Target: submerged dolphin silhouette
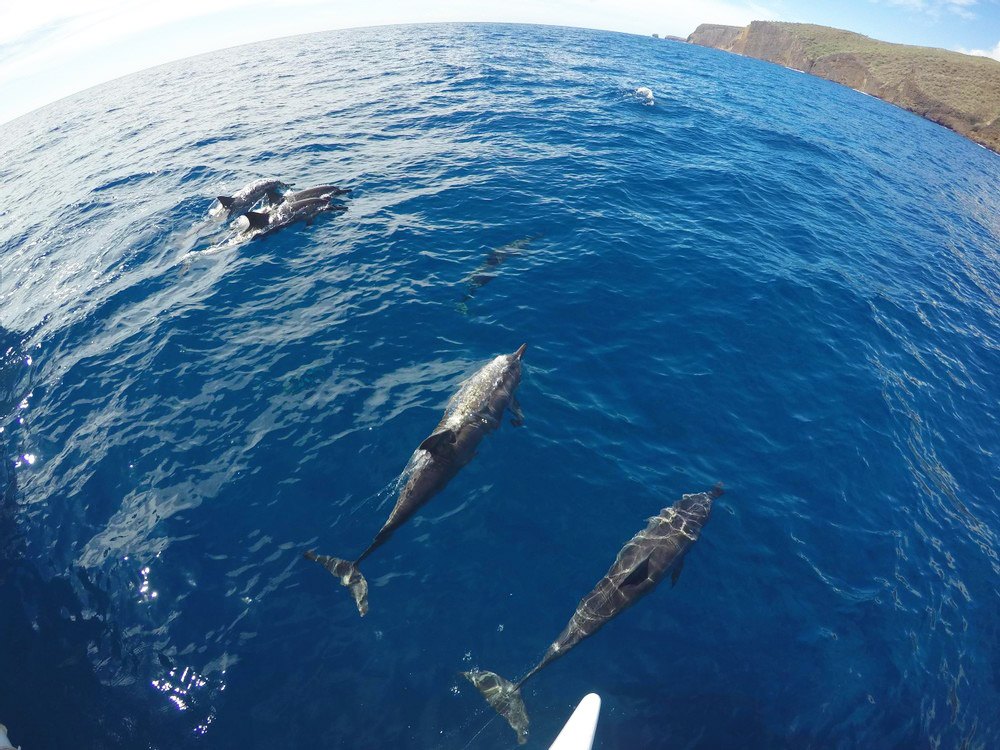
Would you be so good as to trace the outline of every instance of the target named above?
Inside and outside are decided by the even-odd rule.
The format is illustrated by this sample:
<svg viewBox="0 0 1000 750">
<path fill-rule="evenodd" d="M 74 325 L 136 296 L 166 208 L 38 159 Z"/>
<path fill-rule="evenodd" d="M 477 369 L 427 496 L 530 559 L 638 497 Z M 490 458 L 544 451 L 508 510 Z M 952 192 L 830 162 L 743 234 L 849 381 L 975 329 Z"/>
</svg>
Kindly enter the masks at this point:
<svg viewBox="0 0 1000 750">
<path fill-rule="evenodd" d="M 564 630 L 549 647 L 541 661 L 515 684 L 492 672 L 476 670 L 462 673 L 476 687 L 492 707 L 507 720 L 516 733 L 519 744 L 526 743 L 528 734 L 528 718 L 520 691 L 522 684 L 548 664 L 561 656 L 654 588 L 669 571 L 675 584 L 681 571 L 685 553 L 697 539 L 710 514 L 713 501 L 724 492 L 720 484 L 708 492 L 685 495 L 671 507 L 665 508 L 622 548 L 611 568 L 590 593 L 582 599 Z"/>
<path fill-rule="evenodd" d="M 497 248 L 492 249 L 478 268 L 463 279 L 461 283 L 465 285 L 466 292 L 458 304 L 458 308 L 464 315 L 467 311 L 467 304 L 479 289 L 489 283 L 497 277 L 499 267 L 508 257 L 519 254 L 521 250 L 533 241 L 541 237 L 541 234 L 527 236 Z"/>
<path fill-rule="evenodd" d="M 505 411 L 509 408 L 514 416 L 513 424 L 520 425 L 523 419 L 515 394 L 521 375 L 521 361 L 527 345 L 523 344 L 512 354 L 498 356 L 465 381 L 449 402 L 442 419 L 431 435 L 422 442 L 413 454 L 404 471 L 407 479 L 388 518 L 366 550 L 354 562 L 315 553 L 312 549 L 304 553 L 305 557 L 322 565 L 350 590 L 361 616 L 368 612 L 368 583 L 357 567 L 437 493 L 472 459 L 481 440 L 500 426 Z"/>
</svg>

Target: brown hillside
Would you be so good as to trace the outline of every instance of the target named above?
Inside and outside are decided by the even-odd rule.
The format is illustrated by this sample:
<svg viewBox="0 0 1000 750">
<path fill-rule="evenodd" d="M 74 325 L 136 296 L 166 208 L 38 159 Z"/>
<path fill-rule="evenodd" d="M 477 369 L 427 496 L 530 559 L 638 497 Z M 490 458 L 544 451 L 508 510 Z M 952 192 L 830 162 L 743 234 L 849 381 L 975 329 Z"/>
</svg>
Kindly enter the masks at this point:
<svg viewBox="0 0 1000 750">
<path fill-rule="evenodd" d="M 813 74 L 875 96 L 950 128 L 1000 154 L 1000 61 L 939 49 L 887 43 L 851 32 L 816 25 L 755 21 L 745 28 L 702 23 L 688 38 L 688 42 L 721 49 L 772 62 Z"/>
</svg>

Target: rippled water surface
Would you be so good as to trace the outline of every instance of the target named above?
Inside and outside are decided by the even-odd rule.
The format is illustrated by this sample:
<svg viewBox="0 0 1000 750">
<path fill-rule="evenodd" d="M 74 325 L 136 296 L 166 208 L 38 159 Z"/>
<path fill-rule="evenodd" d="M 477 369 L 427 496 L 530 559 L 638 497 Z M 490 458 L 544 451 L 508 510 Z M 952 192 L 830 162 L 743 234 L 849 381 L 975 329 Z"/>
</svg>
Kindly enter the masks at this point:
<svg viewBox="0 0 1000 750">
<path fill-rule="evenodd" d="M 24 748 L 504 748 L 515 738 L 457 673 L 476 665 L 515 678 L 533 665 L 629 537 L 663 506 L 721 480 L 727 489 L 675 588 L 667 583 L 525 686 L 534 747 L 547 747 L 575 703 L 591 689 L 604 697 L 598 748 L 1000 747 L 1000 430 L 1000 158 L 944 129 L 854 91 L 774 66 L 694 46 L 615 34 L 537 27 L 431 25 L 321 34 L 229 50 L 146 71 L 49 106 L 0 129 L 0 354 L 3 459 L 0 475 L 0 718 Z M 344 589 L 300 553 L 360 554 L 393 503 L 388 489 L 463 378 L 491 357 L 528 342 L 520 399 L 527 425 L 505 426 L 482 443 L 476 460 L 366 564 L 372 612 L 362 621 Z M 212 198 L 263 176 L 305 187 L 331 181 L 353 187 L 347 210 L 239 247 L 205 219 Z"/>
</svg>

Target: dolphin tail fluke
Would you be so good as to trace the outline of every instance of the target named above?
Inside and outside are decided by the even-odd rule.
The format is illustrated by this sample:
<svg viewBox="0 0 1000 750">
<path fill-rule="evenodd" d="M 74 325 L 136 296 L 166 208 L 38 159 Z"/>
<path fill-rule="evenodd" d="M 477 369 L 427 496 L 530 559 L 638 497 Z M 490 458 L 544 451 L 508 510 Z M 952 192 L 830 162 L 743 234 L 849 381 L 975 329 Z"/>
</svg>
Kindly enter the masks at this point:
<svg viewBox="0 0 1000 750">
<path fill-rule="evenodd" d="M 492 672 L 477 670 L 462 673 L 476 687 L 486 700 L 509 724 L 516 734 L 518 744 L 527 743 L 529 722 L 519 686 Z"/>
<path fill-rule="evenodd" d="M 317 555 L 313 549 L 304 553 L 304 558 L 318 563 L 339 579 L 341 584 L 349 589 L 356 604 L 360 615 L 364 617 L 368 610 L 368 584 L 355 562 L 324 555 Z"/>
</svg>

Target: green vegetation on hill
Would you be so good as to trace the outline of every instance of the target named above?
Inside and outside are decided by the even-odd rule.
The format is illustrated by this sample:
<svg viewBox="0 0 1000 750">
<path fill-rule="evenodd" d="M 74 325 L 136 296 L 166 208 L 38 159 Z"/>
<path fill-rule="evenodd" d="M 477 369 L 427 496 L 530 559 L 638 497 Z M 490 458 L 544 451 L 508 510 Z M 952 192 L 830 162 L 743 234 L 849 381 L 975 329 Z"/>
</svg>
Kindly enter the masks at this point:
<svg viewBox="0 0 1000 750">
<path fill-rule="evenodd" d="M 755 21 L 745 28 L 703 24 L 688 38 L 688 42 L 714 47 L 795 68 L 848 86 L 883 99 L 948 127 L 1000 154 L 1000 62 L 989 58 L 966 55 L 948 50 L 887 43 L 855 33 L 817 25 Z"/>
</svg>

